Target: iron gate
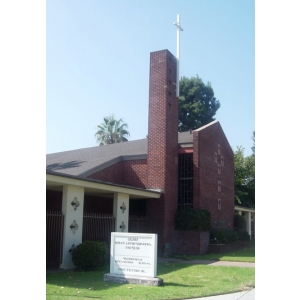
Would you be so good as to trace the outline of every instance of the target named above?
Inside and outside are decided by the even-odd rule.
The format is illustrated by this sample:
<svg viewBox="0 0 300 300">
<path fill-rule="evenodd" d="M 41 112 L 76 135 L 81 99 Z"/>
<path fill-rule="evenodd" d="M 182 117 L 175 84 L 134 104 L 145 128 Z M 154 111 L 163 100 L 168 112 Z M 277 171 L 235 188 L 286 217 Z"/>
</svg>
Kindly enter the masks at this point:
<svg viewBox="0 0 300 300">
<path fill-rule="evenodd" d="M 128 230 L 129 232 L 140 233 L 151 233 L 151 225 L 150 220 L 148 217 L 142 216 L 129 216 L 129 226 Z"/>
<path fill-rule="evenodd" d="M 46 266 L 48 267 L 59 268 L 59 266 L 62 261 L 62 252 L 63 232 L 64 216 L 61 211 L 46 211 Z"/>
<path fill-rule="evenodd" d="M 114 226 L 115 219 L 113 215 L 107 214 L 85 213 L 83 215 L 83 227 L 82 242 L 89 240 L 94 241 L 99 241 L 106 242 L 109 248 L 110 246 L 110 240 L 111 234 L 115 229 L 115 224 Z"/>
</svg>

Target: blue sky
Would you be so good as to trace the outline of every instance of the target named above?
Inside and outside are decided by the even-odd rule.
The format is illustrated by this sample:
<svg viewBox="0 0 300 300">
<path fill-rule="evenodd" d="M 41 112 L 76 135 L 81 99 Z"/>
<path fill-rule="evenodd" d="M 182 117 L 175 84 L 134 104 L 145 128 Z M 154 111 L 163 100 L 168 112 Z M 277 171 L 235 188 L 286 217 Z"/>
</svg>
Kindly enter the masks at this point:
<svg viewBox="0 0 300 300">
<path fill-rule="evenodd" d="M 198 75 L 205 83 L 210 82 L 221 105 L 215 117 L 219 121 L 233 149 L 239 146 L 245 147 L 245 155 L 250 155 L 253 142 L 251 138 L 255 129 L 254 42 L 254 0 L 238 1 L 234 0 L 148 1 L 133 0 L 127 1 L 113 0 L 107 1 L 91 0 L 87 1 L 53 0 L 47 2 L 46 17 L 46 152 L 50 153 L 95 146 L 97 145 L 95 137 L 96 126 L 103 122 L 103 117 L 114 114 L 116 118 L 122 118 L 129 126 L 130 140 L 145 138 L 147 134 L 148 121 L 149 65 L 150 52 L 167 49 L 176 55 L 176 28 L 173 24 L 179 13 L 182 27 L 180 54 L 180 76 L 192 77 Z"/>
</svg>

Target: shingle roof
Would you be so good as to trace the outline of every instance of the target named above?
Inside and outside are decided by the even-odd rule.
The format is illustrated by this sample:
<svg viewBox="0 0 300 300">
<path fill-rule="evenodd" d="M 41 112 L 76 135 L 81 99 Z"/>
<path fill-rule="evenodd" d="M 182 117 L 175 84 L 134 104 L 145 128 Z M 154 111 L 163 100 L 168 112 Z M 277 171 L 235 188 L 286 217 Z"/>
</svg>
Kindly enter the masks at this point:
<svg viewBox="0 0 300 300">
<path fill-rule="evenodd" d="M 141 139 L 141 140 L 119 143 L 101 146 L 97 146 L 93 147 L 74 150 L 61 152 L 47 155 L 46 158 L 47 161 L 46 168 L 48 170 L 71 175 L 75 175 L 80 176 L 80 174 L 87 172 L 87 171 L 110 161 L 118 157 L 126 155 L 141 155 L 147 153 L 147 139 Z"/>
<path fill-rule="evenodd" d="M 184 132 L 178 133 L 178 143 L 181 144 L 192 144 L 193 142 L 193 136 L 192 132 L 188 131 Z"/>
<path fill-rule="evenodd" d="M 106 166 L 115 163 L 123 157 L 146 158 L 147 152 L 147 138 L 138 140 L 101 146 L 97 146 L 86 148 L 55 153 L 46 155 L 46 170 L 69 175 L 84 177 L 88 176 L 93 169 L 95 171 L 100 170 L 101 166 Z M 179 144 L 192 144 L 194 135 L 189 132 L 178 133 L 178 140 Z"/>
</svg>

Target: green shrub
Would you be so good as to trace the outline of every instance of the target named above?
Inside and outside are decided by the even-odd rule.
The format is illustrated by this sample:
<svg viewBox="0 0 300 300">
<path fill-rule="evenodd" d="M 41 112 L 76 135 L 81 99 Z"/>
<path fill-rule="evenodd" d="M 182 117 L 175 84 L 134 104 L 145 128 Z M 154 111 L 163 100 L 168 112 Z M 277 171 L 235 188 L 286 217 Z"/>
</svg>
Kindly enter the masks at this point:
<svg viewBox="0 0 300 300">
<path fill-rule="evenodd" d="M 86 241 L 74 248 L 72 252 L 72 261 L 76 268 L 86 271 L 93 270 L 104 265 L 108 262 L 108 248 L 105 242 L 93 241 Z"/>
<path fill-rule="evenodd" d="M 250 235 L 244 230 L 238 230 L 237 232 L 236 230 L 238 237 L 238 241 L 246 241 L 250 240 Z"/>
<path fill-rule="evenodd" d="M 211 228 L 211 224 L 210 213 L 208 210 L 202 209 L 184 208 L 186 209 L 179 210 L 176 212 L 175 221 L 175 230 L 179 230 L 200 231 L 209 231 Z"/>
<path fill-rule="evenodd" d="M 210 233 L 210 240 L 211 244 L 227 244 L 233 242 L 237 240 L 237 234 L 235 231 L 226 229 L 212 229 Z"/>
<path fill-rule="evenodd" d="M 210 233 L 210 243 L 213 244 L 226 244 L 238 241 L 245 241 L 250 240 L 250 237 L 248 233 L 244 230 L 240 230 L 236 231 L 237 230 L 223 229 L 212 229 Z"/>
<path fill-rule="evenodd" d="M 245 219 L 242 215 L 236 214 L 234 216 L 234 226 L 235 230 L 245 230 L 245 228 L 246 224 Z"/>
</svg>

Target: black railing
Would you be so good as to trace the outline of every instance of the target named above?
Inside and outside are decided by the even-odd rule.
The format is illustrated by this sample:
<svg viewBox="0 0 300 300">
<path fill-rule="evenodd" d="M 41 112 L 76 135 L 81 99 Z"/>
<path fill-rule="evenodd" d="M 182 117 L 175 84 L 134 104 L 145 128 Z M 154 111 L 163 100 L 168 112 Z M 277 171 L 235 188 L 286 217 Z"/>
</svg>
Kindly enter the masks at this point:
<svg viewBox="0 0 300 300">
<path fill-rule="evenodd" d="M 110 245 L 110 240 L 111 234 L 115 229 L 115 219 L 113 215 L 107 214 L 85 213 L 83 215 L 83 227 L 82 242 L 89 240 L 94 241 L 99 241 L 106 242 L 109 247 Z"/>
<path fill-rule="evenodd" d="M 64 217 L 62 211 L 47 211 L 46 214 L 46 266 L 51 267 L 58 268 L 62 260 L 62 251 L 63 235 L 63 231 Z"/>
</svg>

